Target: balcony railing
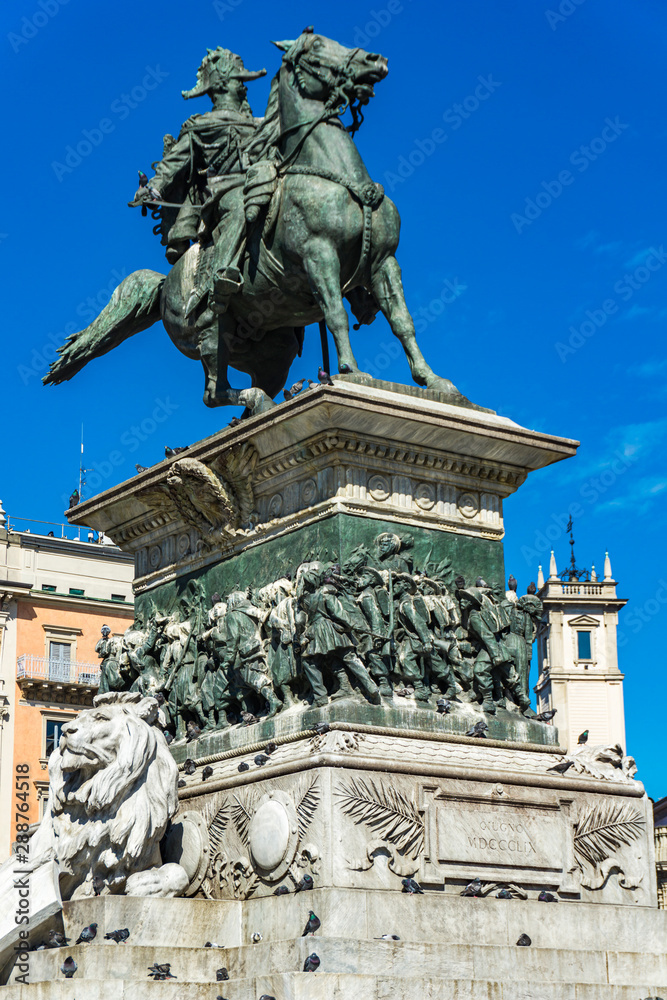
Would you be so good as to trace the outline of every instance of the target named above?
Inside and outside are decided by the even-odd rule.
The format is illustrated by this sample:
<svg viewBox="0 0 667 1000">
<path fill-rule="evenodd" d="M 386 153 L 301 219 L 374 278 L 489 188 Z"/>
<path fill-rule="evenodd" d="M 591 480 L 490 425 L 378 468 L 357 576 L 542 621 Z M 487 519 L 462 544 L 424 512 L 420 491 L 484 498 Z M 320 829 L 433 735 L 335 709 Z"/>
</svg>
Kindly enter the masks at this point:
<svg viewBox="0 0 667 1000">
<path fill-rule="evenodd" d="M 598 596 L 603 594 L 602 583 L 566 583 L 562 584 L 562 595 L 577 596 Z"/>
<path fill-rule="evenodd" d="M 85 687 L 98 687 L 100 678 L 100 665 L 81 661 L 64 661 L 43 656 L 38 656 L 31 654 L 24 654 L 17 659 L 17 681 L 40 682 L 44 684 L 67 685 L 75 685 Z"/>
</svg>

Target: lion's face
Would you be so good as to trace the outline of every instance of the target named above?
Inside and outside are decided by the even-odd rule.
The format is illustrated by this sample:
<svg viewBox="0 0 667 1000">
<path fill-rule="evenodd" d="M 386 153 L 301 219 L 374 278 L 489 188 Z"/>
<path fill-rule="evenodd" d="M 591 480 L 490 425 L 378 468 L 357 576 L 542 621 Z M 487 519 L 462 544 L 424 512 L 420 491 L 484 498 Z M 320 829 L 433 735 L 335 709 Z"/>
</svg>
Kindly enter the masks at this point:
<svg viewBox="0 0 667 1000">
<path fill-rule="evenodd" d="M 62 760 L 62 771 L 68 774 L 72 772 L 81 771 L 91 774 L 103 768 L 110 767 L 115 763 L 123 738 L 127 739 L 130 736 L 127 715 L 116 706 L 101 706 L 80 713 L 77 718 L 63 727 L 59 748 Z"/>
</svg>

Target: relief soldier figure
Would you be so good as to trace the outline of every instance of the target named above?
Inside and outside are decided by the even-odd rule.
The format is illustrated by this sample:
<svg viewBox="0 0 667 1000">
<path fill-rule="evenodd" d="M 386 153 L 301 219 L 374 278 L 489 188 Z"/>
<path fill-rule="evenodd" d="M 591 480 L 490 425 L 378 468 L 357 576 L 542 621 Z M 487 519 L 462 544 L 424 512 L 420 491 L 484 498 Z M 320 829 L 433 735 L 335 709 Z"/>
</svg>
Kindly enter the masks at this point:
<svg viewBox="0 0 667 1000">
<path fill-rule="evenodd" d="M 225 621 L 227 634 L 227 640 L 221 657 L 220 668 L 225 673 L 234 672 L 242 687 L 254 692 L 267 702 L 269 718 L 274 715 L 282 708 L 282 703 L 275 694 L 269 674 L 260 628 L 264 615 L 258 608 L 253 605 L 244 592 L 237 591 L 230 594 L 227 599 L 227 613 Z"/>
</svg>

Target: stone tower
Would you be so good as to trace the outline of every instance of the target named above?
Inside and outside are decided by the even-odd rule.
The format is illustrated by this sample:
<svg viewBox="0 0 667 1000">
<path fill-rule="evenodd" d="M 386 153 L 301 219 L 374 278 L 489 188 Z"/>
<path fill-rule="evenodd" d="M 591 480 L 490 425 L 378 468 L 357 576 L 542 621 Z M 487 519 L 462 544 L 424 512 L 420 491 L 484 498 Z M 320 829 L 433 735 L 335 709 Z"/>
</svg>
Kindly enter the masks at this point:
<svg viewBox="0 0 667 1000">
<path fill-rule="evenodd" d="M 558 728 L 561 744 L 571 749 L 576 746 L 579 733 L 589 729 L 589 742 L 593 744 L 620 744 L 625 749 L 623 677 L 618 665 L 617 646 L 617 630 L 618 612 L 628 601 L 617 597 L 609 556 L 605 554 L 603 580 L 598 580 L 595 570 L 577 570 L 573 554 L 569 568 L 558 574 L 555 556 L 552 550 L 548 580 L 544 581 L 541 566 L 538 577 L 538 595 L 543 604 L 542 627 L 538 633 L 537 648 L 539 676 L 535 687 L 538 713 L 555 707 L 558 713 L 554 721 Z"/>
</svg>

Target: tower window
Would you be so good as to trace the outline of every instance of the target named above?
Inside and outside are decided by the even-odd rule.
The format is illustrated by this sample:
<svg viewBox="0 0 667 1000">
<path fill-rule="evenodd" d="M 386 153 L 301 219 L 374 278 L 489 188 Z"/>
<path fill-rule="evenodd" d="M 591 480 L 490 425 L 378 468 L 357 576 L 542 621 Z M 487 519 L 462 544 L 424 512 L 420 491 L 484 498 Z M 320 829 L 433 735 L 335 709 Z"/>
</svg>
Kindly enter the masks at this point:
<svg viewBox="0 0 667 1000">
<path fill-rule="evenodd" d="M 591 649 L 591 631 L 577 631 L 578 655 L 578 660 L 592 660 Z"/>
</svg>

